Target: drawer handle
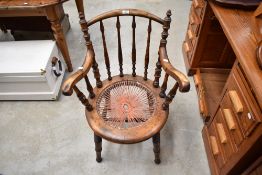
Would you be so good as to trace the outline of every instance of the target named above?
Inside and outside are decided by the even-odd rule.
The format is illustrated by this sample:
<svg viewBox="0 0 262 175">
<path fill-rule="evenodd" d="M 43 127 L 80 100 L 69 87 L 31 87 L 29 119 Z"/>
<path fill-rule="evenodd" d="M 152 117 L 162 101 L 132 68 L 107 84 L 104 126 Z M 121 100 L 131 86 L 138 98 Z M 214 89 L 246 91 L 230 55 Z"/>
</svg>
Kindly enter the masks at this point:
<svg viewBox="0 0 262 175">
<path fill-rule="evenodd" d="M 189 28 L 187 32 L 188 36 L 188 37 L 190 40 L 193 39 L 193 34 L 191 30 Z"/>
<path fill-rule="evenodd" d="M 200 98 L 199 101 L 199 108 L 201 115 L 204 115 L 205 111 L 205 109 L 203 99 Z"/>
<path fill-rule="evenodd" d="M 187 42 L 184 42 L 184 48 L 185 52 L 189 52 L 190 50 L 189 46 Z"/>
<path fill-rule="evenodd" d="M 197 73 L 193 76 L 196 87 L 198 87 L 200 84 L 201 80 L 200 79 L 200 75 Z"/>
<path fill-rule="evenodd" d="M 234 108 L 237 113 L 242 113 L 244 110 L 243 106 L 239 97 L 236 91 L 232 90 L 230 91 L 229 92 L 229 96 L 232 102 Z"/>
<path fill-rule="evenodd" d="M 247 114 L 248 119 L 251 120 L 255 120 L 255 119 L 251 113 L 249 111 Z"/>
<path fill-rule="evenodd" d="M 222 144 L 223 144 L 227 143 L 227 139 L 224 128 L 222 124 L 223 123 L 217 123 L 216 126 L 220 140 Z"/>
<path fill-rule="evenodd" d="M 190 16 L 190 24 L 194 25 L 195 23 L 196 25 L 196 22 L 193 16 L 191 14 Z"/>
<path fill-rule="evenodd" d="M 233 115 L 230 109 L 223 109 L 223 113 L 228 127 L 230 130 L 235 130 L 236 129 L 236 125 L 233 118 Z"/>
<path fill-rule="evenodd" d="M 202 6 L 202 4 L 198 1 L 200 0 L 193 0 L 193 6 L 196 8 L 201 8 Z"/>
<path fill-rule="evenodd" d="M 215 156 L 219 154 L 219 151 L 216 139 L 214 136 L 210 136 L 210 139 L 213 156 L 214 154 Z"/>
</svg>

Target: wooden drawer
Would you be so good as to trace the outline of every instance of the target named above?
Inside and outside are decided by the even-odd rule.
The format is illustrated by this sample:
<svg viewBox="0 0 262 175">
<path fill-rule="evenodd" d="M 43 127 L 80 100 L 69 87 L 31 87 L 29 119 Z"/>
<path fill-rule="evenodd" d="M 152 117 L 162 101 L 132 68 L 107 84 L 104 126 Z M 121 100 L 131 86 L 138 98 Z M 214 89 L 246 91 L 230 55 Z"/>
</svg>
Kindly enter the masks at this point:
<svg viewBox="0 0 262 175">
<path fill-rule="evenodd" d="M 215 128 L 217 135 L 219 139 L 219 143 L 218 143 L 220 146 L 226 162 L 230 159 L 234 152 L 236 152 L 236 148 L 233 144 L 229 133 L 226 127 L 227 127 L 225 122 L 222 116 L 222 112 L 220 108 L 219 108 L 212 123 L 213 124 L 213 128 Z"/>
<path fill-rule="evenodd" d="M 186 56 L 189 61 L 189 63 L 192 57 L 192 48 L 191 43 L 187 40 L 185 40 L 183 44 L 183 52 L 184 52 Z"/>
<path fill-rule="evenodd" d="M 195 34 L 192 29 L 191 25 L 189 25 L 187 31 L 186 36 L 187 40 L 191 43 L 192 47 L 192 51 L 195 46 L 197 39 L 196 35 Z"/>
<path fill-rule="evenodd" d="M 205 94 L 206 96 L 205 92 L 205 88 L 201 75 L 201 70 L 199 69 L 197 69 L 196 74 L 194 76 L 194 80 L 198 96 L 198 101 L 200 113 L 202 116 L 204 121 L 208 121 L 210 117 L 210 116 L 207 104 Z"/>
<path fill-rule="evenodd" d="M 191 10 L 194 10 L 197 16 L 202 20 L 204 15 L 204 11 L 206 4 L 207 3 L 203 0 L 193 0 L 192 3 L 192 7 L 193 9 Z"/>
<path fill-rule="evenodd" d="M 193 55 L 193 52 L 196 41 L 195 35 L 192 31 L 192 29 L 189 24 L 188 29 L 188 31 L 187 29 L 185 40 L 183 44 L 183 49 L 186 54 L 187 57 L 189 61 L 190 62 Z"/>
<path fill-rule="evenodd" d="M 192 32 L 196 35 L 194 36 L 198 36 L 199 30 L 201 24 L 201 20 L 196 14 L 192 7 L 191 6 L 191 10 L 189 16 L 189 25 L 192 30 Z"/>
<path fill-rule="evenodd" d="M 257 103 L 252 94 L 250 90 L 251 89 L 246 88 L 247 84 L 247 83 L 244 78 L 239 74 L 240 69 L 236 68 L 231 71 L 233 72 L 230 77 L 228 85 L 227 94 L 230 100 L 231 108 L 238 121 L 240 127 L 245 137 L 248 137 L 256 127 L 261 121 L 260 117 L 262 115 Z"/>
<path fill-rule="evenodd" d="M 195 84 L 198 95 L 199 103 L 200 114 L 202 115 L 204 121 L 208 123 L 210 116 L 214 115 L 217 110 L 217 107 L 219 103 L 220 97 L 222 95 L 222 91 L 224 87 L 229 74 L 229 70 L 227 69 L 210 69 L 212 68 L 206 69 L 204 68 L 200 69 L 198 68 L 194 77 Z"/>
<path fill-rule="evenodd" d="M 227 129 L 226 130 L 226 125 L 224 119 L 223 119 L 221 110 L 219 107 L 219 109 L 216 114 L 215 113 L 214 120 L 207 126 L 205 126 L 202 132 L 206 132 L 203 134 L 206 150 L 209 151 L 208 154 L 209 161 L 214 163 L 216 168 L 215 167 L 212 171 L 216 171 L 218 172 L 214 174 L 220 174 L 221 169 L 223 169 L 225 165 L 232 157 L 235 153 L 236 151 L 231 140 L 230 135 Z"/>
<path fill-rule="evenodd" d="M 211 150 L 211 152 L 213 159 L 214 159 L 216 164 L 218 168 L 222 168 L 226 161 L 225 160 L 222 150 L 220 142 L 219 137 L 217 134 L 215 127 L 215 125 L 210 125 L 207 130 L 208 132 L 208 139 L 209 145 L 208 145 Z"/>
<path fill-rule="evenodd" d="M 236 148 L 239 148 L 241 144 L 242 143 L 244 138 L 240 128 L 236 117 L 233 111 L 231 103 L 227 91 L 225 95 L 223 98 L 222 103 L 221 101 L 221 106 L 222 116 L 225 122 L 226 126 L 225 126 L 227 129 L 229 133 L 233 143 L 234 143 Z"/>
</svg>

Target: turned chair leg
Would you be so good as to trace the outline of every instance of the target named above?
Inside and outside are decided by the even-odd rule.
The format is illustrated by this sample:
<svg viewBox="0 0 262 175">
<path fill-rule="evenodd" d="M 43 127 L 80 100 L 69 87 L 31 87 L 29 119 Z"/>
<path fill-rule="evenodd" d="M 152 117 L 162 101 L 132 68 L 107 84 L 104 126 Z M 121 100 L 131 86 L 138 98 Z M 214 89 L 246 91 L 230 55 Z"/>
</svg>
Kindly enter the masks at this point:
<svg viewBox="0 0 262 175">
<path fill-rule="evenodd" d="M 161 160 L 160 159 L 160 132 L 156 133 L 152 138 L 153 144 L 153 149 L 155 157 L 154 163 L 155 162 L 156 164 L 160 164 Z"/>
<path fill-rule="evenodd" d="M 96 160 L 98 163 L 102 161 L 101 153 L 102 149 L 102 138 L 98 136 L 95 134 L 94 135 L 95 148 L 96 154 Z"/>
</svg>

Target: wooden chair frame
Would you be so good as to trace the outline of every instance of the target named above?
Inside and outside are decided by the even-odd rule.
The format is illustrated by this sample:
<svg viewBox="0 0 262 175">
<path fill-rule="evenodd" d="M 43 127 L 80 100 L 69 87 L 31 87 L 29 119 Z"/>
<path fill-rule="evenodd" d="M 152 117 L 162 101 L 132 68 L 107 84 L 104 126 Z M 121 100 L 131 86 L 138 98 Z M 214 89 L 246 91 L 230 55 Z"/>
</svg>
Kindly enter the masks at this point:
<svg viewBox="0 0 262 175">
<path fill-rule="evenodd" d="M 113 10 L 102 14 L 88 21 L 85 20 L 83 8 L 78 7 L 81 28 L 86 42 L 87 50 L 86 56 L 83 65 L 64 82 L 63 87 L 63 95 L 71 96 L 74 90 L 79 99 L 86 108 L 86 112 L 87 120 L 94 132 L 95 149 L 97 153 L 97 162 L 101 162 L 102 138 L 104 138 L 113 142 L 127 144 L 140 142 L 152 137 L 153 141 L 155 157 L 155 163 L 160 163 L 160 131 L 167 119 L 169 105 L 172 101 L 178 89 L 181 92 L 188 92 L 190 88 L 189 81 L 185 75 L 172 66 L 167 55 L 166 44 L 171 21 L 171 11 L 168 10 L 164 19 L 162 19 L 150 13 L 136 9 L 123 9 Z M 113 129 L 109 126 L 105 126 L 103 121 L 99 117 L 96 110 L 92 110 L 96 107 L 97 96 L 109 85 L 116 82 L 130 79 L 141 83 L 148 87 L 152 86 L 151 91 L 156 97 L 157 102 L 156 111 L 152 118 L 145 127 L 141 129 L 133 128 L 126 130 L 121 130 Z M 118 53 L 119 69 L 120 73 L 119 76 L 111 77 L 110 64 L 105 38 L 103 20 L 116 16 L 117 20 L 116 24 L 118 39 Z M 136 25 L 135 18 L 138 17 L 149 18 L 147 43 L 145 57 L 145 69 L 143 77 L 136 75 L 136 56 L 135 33 Z M 132 40 L 132 75 L 125 75 L 123 72 L 123 61 L 120 31 L 120 16 L 130 16 L 133 18 L 132 23 L 133 35 Z M 97 22 L 100 22 L 100 28 L 102 35 L 105 61 L 108 77 L 106 81 L 101 81 L 97 61 L 96 63 L 95 54 L 88 30 L 89 27 Z M 150 39 L 151 31 L 151 21 L 155 21 L 163 26 L 162 38 L 160 42 L 159 51 L 159 56 L 157 62 L 153 81 L 149 80 L 147 76 L 148 72 Z M 80 91 L 76 85 L 81 79 L 85 79 L 86 85 L 89 92 L 89 99 Z M 96 87 L 93 88 L 86 74 L 90 71 L 91 66 L 96 80 Z M 170 76 L 177 81 L 166 96 L 166 94 L 168 78 Z M 164 80 L 160 88 L 159 84 L 162 67 L 165 72 Z M 137 130 L 139 130 L 139 134 L 136 134 Z"/>
</svg>

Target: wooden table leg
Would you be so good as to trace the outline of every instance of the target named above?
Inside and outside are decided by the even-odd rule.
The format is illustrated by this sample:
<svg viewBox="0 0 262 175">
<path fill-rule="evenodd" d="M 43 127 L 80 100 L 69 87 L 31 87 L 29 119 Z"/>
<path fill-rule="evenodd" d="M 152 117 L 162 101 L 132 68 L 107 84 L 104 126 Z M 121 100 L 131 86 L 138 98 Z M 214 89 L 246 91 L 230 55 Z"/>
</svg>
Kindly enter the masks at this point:
<svg viewBox="0 0 262 175">
<path fill-rule="evenodd" d="M 0 29 L 5 33 L 7 33 L 7 29 L 5 25 L 0 25 Z"/>
<path fill-rule="evenodd" d="M 75 0 L 75 2 L 77 7 L 78 13 L 82 12 L 80 13 L 84 14 L 84 11 L 83 0 Z"/>
<path fill-rule="evenodd" d="M 50 21 L 54 36 L 57 42 L 58 46 L 60 49 L 66 63 L 68 68 L 68 71 L 71 72 L 73 71 L 72 64 L 70 58 L 68 49 L 66 41 L 60 21 L 58 14 L 58 10 L 59 10 L 57 5 L 55 6 L 49 6 L 45 8 L 47 19 Z"/>
</svg>

